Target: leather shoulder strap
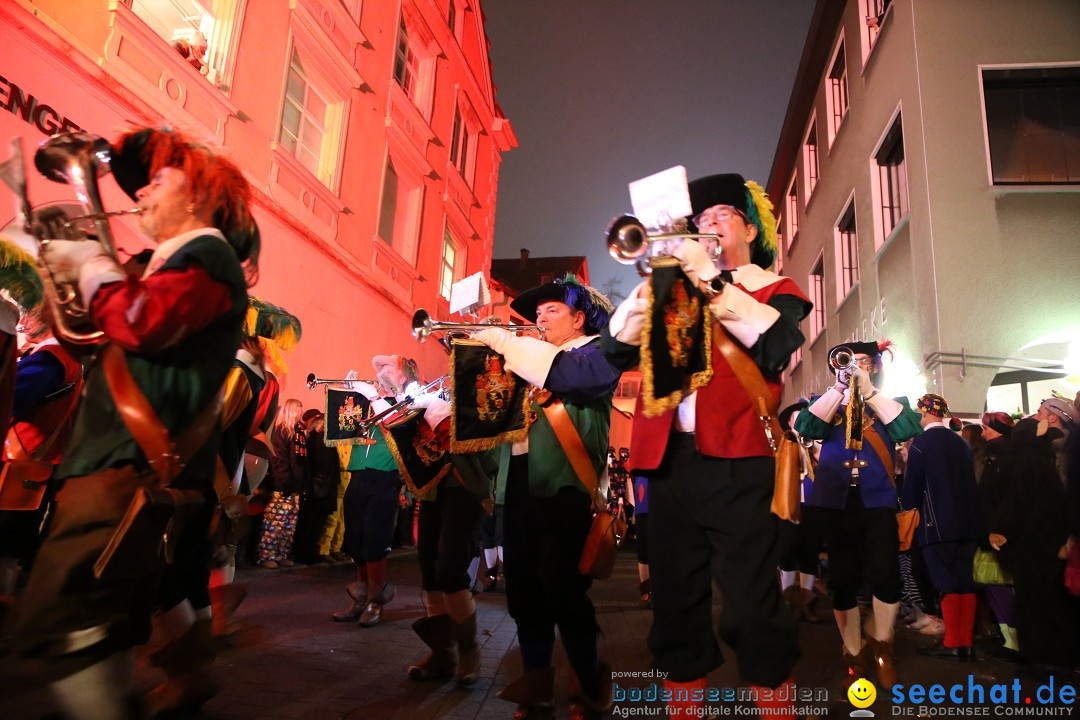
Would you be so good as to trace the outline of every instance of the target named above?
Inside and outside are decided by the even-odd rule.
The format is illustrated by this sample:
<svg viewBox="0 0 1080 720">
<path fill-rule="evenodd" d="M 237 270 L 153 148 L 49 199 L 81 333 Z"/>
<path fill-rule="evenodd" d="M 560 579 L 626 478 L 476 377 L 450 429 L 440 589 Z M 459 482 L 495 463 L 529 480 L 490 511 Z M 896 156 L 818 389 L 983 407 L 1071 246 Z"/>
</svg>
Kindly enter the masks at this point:
<svg viewBox="0 0 1080 720">
<path fill-rule="evenodd" d="M 760 370 L 757 365 L 742 348 L 738 346 L 718 321 L 713 332 L 714 343 L 735 374 L 740 384 L 757 407 L 760 416 L 770 429 L 774 442 L 778 443 L 783 433 L 777 417 L 779 400 L 768 387 Z"/>
<path fill-rule="evenodd" d="M 885 468 L 889 479 L 891 483 L 895 484 L 894 469 L 894 465 L 891 457 L 885 445 L 883 440 L 874 427 L 872 425 L 864 429 L 863 438 L 868 441 Z"/>
<path fill-rule="evenodd" d="M 578 432 L 560 399 L 556 398 L 546 403 L 539 403 L 572 467 L 591 497 L 595 498 L 599 482 L 591 460 Z"/>
<path fill-rule="evenodd" d="M 218 392 L 216 396 L 175 441 L 171 436 L 131 374 L 122 349 L 109 343 L 102 352 L 102 361 L 105 378 L 120 414 L 127 428 L 145 455 L 152 469 L 163 485 L 167 485 L 181 472 L 188 461 L 205 443 L 214 427 L 221 410 L 222 402 L 222 391 Z"/>
</svg>

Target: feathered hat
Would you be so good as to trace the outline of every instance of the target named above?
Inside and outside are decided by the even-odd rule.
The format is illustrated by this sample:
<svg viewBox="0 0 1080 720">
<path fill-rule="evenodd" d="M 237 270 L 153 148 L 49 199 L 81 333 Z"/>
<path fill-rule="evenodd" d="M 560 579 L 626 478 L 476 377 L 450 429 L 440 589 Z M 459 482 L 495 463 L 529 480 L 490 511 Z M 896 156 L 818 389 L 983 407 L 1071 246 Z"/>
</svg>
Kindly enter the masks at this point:
<svg viewBox="0 0 1080 720">
<path fill-rule="evenodd" d="M 245 335 L 258 338 L 265 354 L 267 363 L 276 375 L 282 376 L 288 371 L 283 353 L 291 353 L 301 339 L 302 329 L 299 319 L 284 309 L 253 296 L 248 296 L 248 309 L 245 317 L 244 328 Z"/>
<path fill-rule="evenodd" d="M 586 335 L 595 335 L 606 325 L 614 308 L 611 302 L 601 293 L 592 287 L 585 285 L 572 273 L 568 273 L 563 277 L 524 292 L 511 302 L 511 308 L 520 316 L 531 322 L 536 319 L 537 306 L 545 302 L 561 302 L 573 309 L 582 311 L 586 317 L 583 330 Z"/>
<path fill-rule="evenodd" d="M 43 288 L 37 269 L 35 259 L 7 236 L 0 236 L 0 287 L 19 307 L 21 312 L 25 313 L 40 305 L 43 299 Z"/>
<path fill-rule="evenodd" d="M 751 247 L 751 262 L 765 269 L 771 267 L 777 253 L 776 219 L 773 213 L 773 205 L 762 187 L 754 181 L 746 181 L 741 174 L 730 173 L 706 176 L 690 182 L 688 186 L 690 195 L 693 217 L 716 205 L 729 205 L 742 212 L 757 229 L 758 233 Z M 691 220 L 690 225 L 693 232 L 697 232 L 697 228 Z"/>
</svg>

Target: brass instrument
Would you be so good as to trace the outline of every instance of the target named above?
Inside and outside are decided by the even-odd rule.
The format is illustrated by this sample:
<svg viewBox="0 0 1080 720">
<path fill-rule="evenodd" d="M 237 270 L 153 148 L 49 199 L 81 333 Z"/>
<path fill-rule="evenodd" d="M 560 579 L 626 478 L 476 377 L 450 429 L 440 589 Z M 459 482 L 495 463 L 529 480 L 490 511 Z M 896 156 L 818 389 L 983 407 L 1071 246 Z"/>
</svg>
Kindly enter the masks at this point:
<svg viewBox="0 0 1080 720">
<path fill-rule="evenodd" d="M 630 265 L 638 264 L 649 254 L 649 247 L 652 243 L 691 239 L 710 239 L 718 241 L 718 235 L 709 233 L 692 233 L 681 231 L 686 226 L 675 226 L 674 231 L 650 234 L 643 224 L 636 217 L 627 214 L 616 217 L 610 222 L 605 235 L 606 243 L 609 255 L 619 263 Z M 718 257 L 720 250 L 718 243 L 713 252 Z"/>
<path fill-rule="evenodd" d="M 422 387 L 417 391 L 416 396 L 407 396 L 404 400 L 369 418 L 359 421 L 359 428 L 362 433 L 368 433 L 383 420 L 397 413 L 401 413 L 403 416 L 411 412 L 408 408 L 418 397 L 424 394 L 429 390 L 447 381 L 451 375 L 444 375 Z"/>
<path fill-rule="evenodd" d="M 367 380 L 355 378 L 333 379 L 327 379 L 317 378 L 314 373 L 309 373 L 306 379 L 306 384 L 309 389 L 314 390 L 320 384 L 344 384 L 354 382 L 364 382 L 372 385 L 378 387 L 380 384 L 378 380 Z"/>
<path fill-rule="evenodd" d="M 852 368 L 856 365 L 854 353 L 847 346 L 838 346 L 832 350 L 828 357 L 828 362 L 829 366 L 838 371 Z"/>
<path fill-rule="evenodd" d="M 119 264 L 108 219 L 114 215 L 142 213 L 142 208 L 113 212 L 104 212 L 96 180 L 109 172 L 111 146 L 103 138 L 82 132 L 57 135 L 43 142 L 35 154 L 35 166 L 47 179 L 71 185 L 85 213 L 71 218 L 55 207 L 33 212 L 28 196 L 23 152 L 20 139 L 12 140 L 12 156 L 0 166 L 0 177 L 19 197 L 26 232 L 39 242 L 38 265 L 46 300 L 50 307 L 55 331 L 58 337 L 72 344 L 87 345 L 102 342 L 103 333 L 94 327 L 88 309 L 79 294 L 77 282 L 58 282 L 42 258 L 42 251 L 52 239 L 87 240 L 89 233 L 87 227 L 92 227 L 94 238 L 111 258 Z"/>
<path fill-rule="evenodd" d="M 537 332 L 542 338 L 544 329 L 539 326 L 523 324 L 467 323 L 454 323 L 433 321 L 427 311 L 421 308 L 414 313 L 412 320 L 412 335 L 419 342 L 425 342 L 433 332 L 444 331 L 469 333 L 479 331 L 489 327 L 502 328 L 513 331 L 526 332 Z"/>
</svg>

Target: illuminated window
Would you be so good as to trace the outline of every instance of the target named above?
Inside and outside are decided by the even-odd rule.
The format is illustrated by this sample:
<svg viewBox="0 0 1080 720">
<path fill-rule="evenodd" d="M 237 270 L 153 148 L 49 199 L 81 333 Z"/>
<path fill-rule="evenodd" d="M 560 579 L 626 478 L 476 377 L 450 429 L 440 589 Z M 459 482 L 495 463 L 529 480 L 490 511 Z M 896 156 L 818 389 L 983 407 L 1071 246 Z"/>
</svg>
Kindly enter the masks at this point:
<svg viewBox="0 0 1080 720">
<path fill-rule="evenodd" d="M 809 298 L 813 304 L 813 308 L 809 316 L 809 339 L 813 343 L 825 328 L 825 313 L 824 262 L 822 253 L 818 258 L 808 277 Z"/>
<path fill-rule="evenodd" d="M 177 50 L 189 63 L 212 83 L 223 89 L 227 89 L 235 59 L 238 19 L 242 14 L 244 0 L 121 0 L 149 27 Z M 235 29 L 230 35 L 229 28 Z"/>
<path fill-rule="evenodd" d="M 379 221 L 379 237 L 409 263 L 414 263 L 420 203 L 422 199 L 422 187 L 420 179 L 406 174 L 401 176 L 392 158 L 388 157 L 385 171 Z"/>
<path fill-rule="evenodd" d="M 1042 68 L 983 69 L 983 77 L 986 117 L 992 175 L 994 185 L 1031 184 L 1080 184 L 1080 88 L 1080 66 Z"/>
<path fill-rule="evenodd" d="M 294 47 L 292 52 L 281 121 L 280 141 L 282 146 L 293 155 L 313 174 L 322 179 L 320 169 L 327 137 L 328 103 L 324 95 L 311 81 L 307 75 L 299 51 Z"/>
<path fill-rule="evenodd" d="M 444 240 L 440 268 L 440 293 L 445 299 L 450 299 L 451 291 L 456 275 L 457 247 L 449 228 L 447 226 L 444 231 Z"/>
<path fill-rule="evenodd" d="M 799 228 L 798 215 L 798 209 L 797 178 L 793 177 L 787 193 L 786 204 L 786 212 L 788 220 L 787 230 L 789 239 L 789 247 L 794 245 L 798 237 Z"/>
<path fill-rule="evenodd" d="M 874 161 L 878 171 L 877 184 L 878 204 L 881 220 L 881 235 L 879 244 L 885 241 L 909 210 L 908 189 L 902 126 L 902 118 L 899 113 L 875 153 Z"/>
<path fill-rule="evenodd" d="M 816 186 L 819 174 L 818 148 L 816 118 L 813 118 L 803 144 L 803 154 L 806 202 L 808 202 Z"/>
<path fill-rule="evenodd" d="M 838 300 L 844 299 L 859 281 L 858 246 L 856 227 L 854 198 L 848 204 L 837 223 L 835 227 L 835 234 L 838 282 L 837 287 Z"/>
<path fill-rule="evenodd" d="M 844 42 L 842 38 L 835 53 L 828 77 L 828 88 L 827 101 L 829 113 L 828 138 L 830 148 L 846 115 L 848 108 L 848 83 Z"/>
<path fill-rule="evenodd" d="M 786 250 L 784 243 L 783 220 L 782 216 L 776 216 L 777 249 L 775 261 L 775 267 L 774 272 L 778 274 L 782 274 L 784 257 Z"/>
</svg>

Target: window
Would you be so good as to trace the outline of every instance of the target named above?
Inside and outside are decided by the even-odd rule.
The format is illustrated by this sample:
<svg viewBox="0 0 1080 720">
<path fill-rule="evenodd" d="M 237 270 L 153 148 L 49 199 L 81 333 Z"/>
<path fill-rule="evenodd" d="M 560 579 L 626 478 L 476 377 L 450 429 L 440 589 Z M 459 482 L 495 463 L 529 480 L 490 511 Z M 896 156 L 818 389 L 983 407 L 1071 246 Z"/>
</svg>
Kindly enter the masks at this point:
<svg viewBox="0 0 1080 720">
<path fill-rule="evenodd" d="M 444 241 L 440 266 L 440 293 L 445 299 L 450 299 L 452 287 L 455 280 L 455 273 L 457 254 L 456 244 L 448 226 L 444 231 Z"/>
<path fill-rule="evenodd" d="M 829 146 L 831 146 L 846 115 L 848 108 L 848 87 L 845 48 L 845 41 L 841 38 L 828 75 L 828 89 L 827 102 L 829 114 L 828 135 Z"/>
<path fill-rule="evenodd" d="M 892 0 L 862 0 L 866 31 L 863 42 L 864 50 L 864 58 L 868 56 L 878 37 L 885 22 L 889 8 Z"/>
<path fill-rule="evenodd" d="M 825 328 L 825 301 L 824 278 L 824 262 L 822 253 L 818 258 L 808 278 L 809 298 L 814 306 L 809 317 L 809 339 L 813 343 Z"/>
<path fill-rule="evenodd" d="M 798 210 L 797 179 L 793 178 L 787 194 L 786 211 L 788 219 L 788 227 L 789 247 L 793 245 L 797 239 L 799 230 L 798 215 Z"/>
<path fill-rule="evenodd" d="M 782 274 L 784 256 L 786 251 L 784 243 L 783 222 L 782 216 L 776 216 L 777 249 L 774 272 L 777 274 Z"/>
<path fill-rule="evenodd" d="M 988 69 L 983 71 L 983 84 L 992 180 L 995 185 L 1032 184 L 1080 184 L 1080 66 L 1043 68 Z"/>
<path fill-rule="evenodd" d="M 456 36 L 456 31 L 457 9 L 455 0 L 449 0 L 448 14 L 447 17 L 448 26 L 452 34 Z"/>
<path fill-rule="evenodd" d="M 396 48 L 394 70 L 394 79 L 401 87 L 409 98 L 415 103 L 417 99 L 417 84 L 419 76 L 419 61 L 414 51 L 410 48 L 409 39 L 404 17 L 401 17 L 398 40 Z"/>
<path fill-rule="evenodd" d="M 817 138 L 816 117 L 811 120 L 810 127 L 804 140 L 803 151 L 805 186 L 805 200 L 807 204 L 816 186 L 819 175 L 819 166 L 817 148 Z"/>
<path fill-rule="evenodd" d="M 463 178 L 471 188 L 475 163 L 476 141 L 475 133 L 470 130 L 468 122 L 460 106 L 456 106 L 450 148 L 450 162 L 456 167 Z"/>
<path fill-rule="evenodd" d="M 327 133 L 328 101 L 307 77 L 299 51 L 294 47 L 292 52 L 283 109 L 279 141 L 286 150 L 293 155 L 311 172 L 325 182 L 321 169 Z"/>
<path fill-rule="evenodd" d="M 419 211 L 422 189 L 419 179 L 399 174 L 392 157 L 388 157 L 385 171 L 378 229 L 379 237 L 408 262 L 414 263 Z"/>
<path fill-rule="evenodd" d="M 881 219 L 881 244 L 885 241 L 909 210 L 908 199 L 908 188 L 902 129 L 902 116 L 898 114 L 880 145 L 874 157 L 878 172 L 877 182 L 878 202 Z"/>
<path fill-rule="evenodd" d="M 790 361 L 789 368 L 793 369 L 797 367 L 802 362 L 803 356 L 803 349 L 800 345 L 793 353 Z"/>
<path fill-rule="evenodd" d="M 848 204 L 837 223 L 835 227 L 835 232 L 838 284 L 837 282 L 838 300 L 843 300 L 859 281 L 858 247 L 856 227 L 854 198 Z"/>
<path fill-rule="evenodd" d="M 190 64 L 211 82 L 226 90 L 233 63 L 228 61 L 235 55 L 235 46 L 228 32 L 228 28 L 235 26 L 234 18 L 238 18 L 237 9 L 242 10 L 242 0 L 122 0 L 142 21 L 186 58 Z"/>
</svg>

